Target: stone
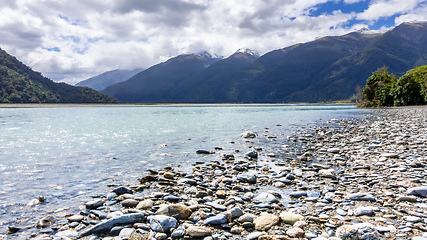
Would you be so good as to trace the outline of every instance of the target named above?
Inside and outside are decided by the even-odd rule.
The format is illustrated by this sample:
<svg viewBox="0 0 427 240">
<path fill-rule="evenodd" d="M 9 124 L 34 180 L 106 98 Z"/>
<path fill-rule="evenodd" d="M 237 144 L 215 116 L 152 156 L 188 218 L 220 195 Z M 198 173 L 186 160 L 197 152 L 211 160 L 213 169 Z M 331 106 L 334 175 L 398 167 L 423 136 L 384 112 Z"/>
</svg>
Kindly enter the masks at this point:
<svg viewBox="0 0 427 240">
<path fill-rule="evenodd" d="M 305 232 L 303 229 L 296 227 L 291 227 L 293 228 L 289 228 L 286 232 L 287 235 L 293 238 L 296 238 L 304 236 Z"/>
<path fill-rule="evenodd" d="M 253 202 L 256 203 L 266 203 L 270 204 L 274 203 L 278 203 L 279 201 L 274 195 L 266 192 L 262 192 L 253 199 Z"/>
<path fill-rule="evenodd" d="M 144 200 L 138 203 L 138 206 L 137 204 L 136 209 L 140 210 L 143 209 L 149 209 L 153 207 L 154 205 L 154 201 L 150 199 L 145 199 L 147 200 Z"/>
<path fill-rule="evenodd" d="M 370 240 L 379 239 L 379 234 L 375 227 L 371 224 L 367 223 L 358 223 L 360 224 L 348 225 L 344 225 L 339 227 L 336 231 L 336 237 L 343 240 L 350 240 L 357 239 Z"/>
<path fill-rule="evenodd" d="M 165 233 L 157 232 L 155 235 L 155 239 L 158 240 L 163 240 L 167 239 L 168 235 Z"/>
<path fill-rule="evenodd" d="M 407 194 L 410 195 L 414 195 L 422 197 L 426 197 L 427 195 L 427 186 L 421 186 L 417 187 L 410 188 L 407 190 Z"/>
<path fill-rule="evenodd" d="M 288 237 L 283 235 L 263 235 L 258 238 L 258 240 L 292 240 Z"/>
<path fill-rule="evenodd" d="M 196 153 L 199 154 L 215 154 L 215 152 L 214 151 L 204 150 L 197 150 Z"/>
<path fill-rule="evenodd" d="M 352 193 L 354 194 L 349 194 L 345 197 L 348 199 L 356 201 L 368 201 L 375 202 L 376 200 L 376 198 L 370 193 Z"/>
<path fill-rule="evenodd" d="M 188 235 L 192 237 L 202 237 L 211 236 L 212 234 L 212 232 L 210 228 L 198 226 L 190 225 L 186 230 Z"/>
<path fill-rule="evenodd" d="M 165 172 L 163 176 L 165 178 L 170 179 L 174 179 L 175 174 L 170 172 Z"/>
<path fill-rule="evenodd" d="M 242 223 L 247 222 L 253 223 L 253 222 L 256 217 L 255 215 L 248 213 L 247 213 L 243 215 L 238 218 L 237 221 Z"/>
<path fill-rule="evenodd" d="M 265 233 L 256 231 L 257 232 L 252 232 L 246 236 L 246 239 L 249 240 L 255 240 L 264 235 L 265 235 Z"/>
<path fill-rule="evenodd" d="M 105 211 L 95 210 L 90 210 L 90 213 L 94 215 L 98 218 L 100 219 L 104 219 L 108 217 L 108 213 L 104 212 Z"/>
<path fill-rule="evenodd" d="M 178 223 L 176 219 L 172 217 L 161 215 L 152 215 L 147 218 L 148 221 L 152 230 L 156 232 L 169 233 L 169 232 L 172 228 L 176 228 L 178 227 Z"/>
<path fill-rule="evenodd" d="M 307 197 L 307 192 L 303 191 L 293 191 L 295 192 L 291 192 L 289 196 L 295 198 L 300 198 L 304 196 L 305 197 Z"/>
<path fill-rule="evenodd" d="M 204 204 L 208 206 L 209 206 L 217 210 L 224 211 L 228 210 L 227 209 L 227 207 L 223 205 L 216 203 L 212 202 L 208 202 Z"/>
<path fill-rule="evenodd" d="M 243 212 L 241 208 L 239 207 L 234 207 L 226 212 L 230 213 L 231 217 L 231 219 L 233 219 L 241 217 L 243 214 Z"/>
<path fill-rule="evenodd" d="M 401 202 L 417 202 L 418 200 L 416 196 L 401 196 L 397 198 L 396 201 Z"/>
<path fill-rule="evenodd" d="M 291 212 L 286 211 L 282 211 L 280 215 L 280 219 L 284 222 L 292 225 L 296 222 L 304 219 L 304 217 L 298 214 Z"/>
<path fill-rule="evenodd" d="M 241 182 L 249 183 L 254 184 L 256 183 L 257 178 L 255 174 L 250 172 L 245 172 L 247 173 L 244 173 L 237 175 L 237 180 Z"/>
<path fill-rule="evenodd" d="M 256 158 L 254 159 L 258 158 L 258 152 L 254 151 L 250 151 L 246 153 L 245 156 L 245 157 L 250 158 Z"/>
<path fill-rule="evenodd" d="M 181 226 L 179 227 L 172 232 L 171 237 L 173 239 L 180 239 L 184 237 L 187 232 L 184 227 Z"/>
<path fill-rule="evenodd" d="M 255 219 L 254 221 L 255 229 L 259 231 L 266 231 L 278 223 L 279 223 L 280 219 L 279 217 L 273 214 L 263 214 Z"/>
<path fill-rule="evenodd" d="M 128 208 L 135 208 L 138 204 L 139 202 L 137 200 L 133 199 L 126 199 L 121 202 L 121 203 L 123 207 Z"/>
<path fill-rule="evenodd" d="M 50 226 L 55 222 L 55 218 L 52 216 L 46 216 L 37 221 L 36 226 L 38 228 L 45 228 Z"/>
<path fill-rule="evenodd" d="M 256 134 L 250 131 L 246 131 L 242 133 L 241 136 L 241 137 L 246 138 L 256 138 Z"/>
<path fill-rule="evenodd" d="M 178 202 L 183 198 L 173 195 L 166 195 L 168 196 L 164 196 L 163 199 L 164 201 L 173 202 Z"/>
<path fill-rule="evenodd" d="M 327 152 L 332 153 L 339 153 L 340 151 L 340 149 L 338 148 L 331 148 L 327 149 Z"/>
<path fill-rule="evenodd" d="M 235 226 L 231 228 L 230 233 L 234 234 L 239 235 L 244 231 L 245 231 L 245 228 L 239 226 Z"/>
<path fill-rule="evenodd" d="M 220 214 L 213 216 L 206 219 L 205 218 L 204 224 L 207 225 L 218 225 L 222 224 L 227 223 L 227 218 L 225 214 Z"/>
<path fill-rule="evenodd" d="M 81 222 L 84 218 L 84 216 L 79 214 L 75 214 L 75 215 L 69 217 L 66 219 L 70 222 Z"/>
<path fill-rule="evenodd" d="M 381 156 L 387 158 L 397 158 L 400 156 L 398 154 L 394 153 L 382 153 Z"/>
<path fill-rule="evenodd" d="M 408 216 L 404 217 L 404 219 L 405 221 L 414 223 L 421 222 L 423 219 L 419 217 L 415 216 Z"/>
<path fill-rule="evenodd" d="M 116 188 L 111 191 L 115 193 L 118 195 L 127 194 L 125 193 L 131 194 L 134 192 L 130 189 L 126 187 L 122 186 L 117 188 Z"/>
<path fill-rule="evenodd" d="M 156 211 L 156 215 L 175 216 L 177 215 L 179 219 L 186 219 L 191 215 L 192 211 L 186 206 L 178 204 L 173 204 L 169 205 L 163 205 Z"/>
<path fill-rule="evenodd" d="M 328 169 L 320 169 L 319 172 L 319 176 L 325 178 L 334 178 L 335 176 L 335 170 L 332 168 Z"/>
<path fill-rule="evenodd" d="M 357 216 L 367 215 L 370 216 L 374 214 L 374 210 L 373 208 L 368 206 L 369 207 L 364 207 L 363 206 L 356 208 L 354 211 L 354 215 Z"/>
<path fill-rule="evenodd" d="M 78 236 L 75 238 L 77 239 L 93 234 L 101 232 L 109 231 L 116 225 L 118 225 L 133 224 L 137 222 L 141 222 L 145 221 L 146 217 L 143 213 L 130 213 L 132 214 L 127 214 L 119 216 L 100 222 L 97 224 L 93 226 L 86 228 L 79 232 Z"/>
<path fill-rule="evenodd" d="M 96 199 L 85 203 L 86 209 L 97 209 L 99 207 L 103 206 L 104 202 L 100 199 Z"/>
<path fill-rule="evenodd" d="M 192 186 L 196 186 L 197 185 L 197 181 L 193 179 L 187 178 L 182 178 L 180 179 L 179 179 L 177 183 L 180 184 L 187 184 Z"/>
</svg>

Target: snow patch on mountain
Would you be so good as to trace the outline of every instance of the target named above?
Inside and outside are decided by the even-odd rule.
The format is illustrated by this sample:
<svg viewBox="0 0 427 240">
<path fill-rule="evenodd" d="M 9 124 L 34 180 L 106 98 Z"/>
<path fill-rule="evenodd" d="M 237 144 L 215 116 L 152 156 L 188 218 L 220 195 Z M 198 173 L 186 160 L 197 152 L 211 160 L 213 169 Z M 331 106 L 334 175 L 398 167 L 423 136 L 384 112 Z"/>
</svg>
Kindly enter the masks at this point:
<svg viewBox="0 0 427 240">
<path fill-rule="evenodd" d="M 357 33 L 362 34 L 382 34 L 387 32 L 393 29 L 376 30 L 372 30 L 366 27 L 364 27 L 356 31 Z"/>
<path fill-rule="evenodd" d="M 240 53 L 248 54 L 254 56 L 260 56 L 260 54 L 255 50 L 254 50 L 247 48 L 242 48 L 238 49 L 235 53 L 235 54 Z"/>
<path fill-rule="evenodd" d="M 216 54 L 212 54 L 206 51 L 202 51 L 204 52 L 200 52 L 195 55 L 197 55 L 205 59 L 222 59 L 225 57 L 221 56 L 220 56 Z"/>
</svg>

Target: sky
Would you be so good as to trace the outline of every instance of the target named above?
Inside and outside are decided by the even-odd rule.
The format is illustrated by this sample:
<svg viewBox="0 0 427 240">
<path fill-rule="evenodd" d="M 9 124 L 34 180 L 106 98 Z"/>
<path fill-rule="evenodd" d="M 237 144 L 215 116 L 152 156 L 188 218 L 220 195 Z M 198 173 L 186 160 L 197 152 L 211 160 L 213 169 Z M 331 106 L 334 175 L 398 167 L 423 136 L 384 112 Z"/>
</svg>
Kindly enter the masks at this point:
<svg viewBox="0 0 427 240">
<path fill-rule="evenodd" d="M 389 29 L 404 22 L 427 21 L 427 0 L 191 0 L 2 0 L 0 7 L 0 48 L 14 56 L 34 70 L 55 81 L 73 84 L 110 70 L 121 69 L 147 68 L 181 54 L 197 53 L 205 51 L 221 56 L 228 57 L 241 48 L 249 48 L 255 50 L 261 55 L 273 50 L 283 48 L 294 44 L 311 41 L 323 36 L 342 35 L 365 27 L 375 30 Z"/>
</svg>

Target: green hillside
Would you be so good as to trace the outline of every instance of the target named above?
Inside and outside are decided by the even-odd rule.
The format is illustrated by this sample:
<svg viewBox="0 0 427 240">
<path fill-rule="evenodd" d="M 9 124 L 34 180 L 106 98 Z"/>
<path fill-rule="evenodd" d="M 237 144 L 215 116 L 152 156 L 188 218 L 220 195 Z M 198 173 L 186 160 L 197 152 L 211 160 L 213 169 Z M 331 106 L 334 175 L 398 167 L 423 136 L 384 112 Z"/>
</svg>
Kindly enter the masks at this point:
<svg viewBox="0 0 427 240">
<path fill-rule="evenodd" d="M 39 73 L 34 71 L 1 49 L 0 50 L 0 103 L 115 103 L 118 101 L 107 95 L 98 92 L 92 89 L 85 87 L 76 87 L 63 83 L 56 83 L 44 77 Z"/>
</svg>

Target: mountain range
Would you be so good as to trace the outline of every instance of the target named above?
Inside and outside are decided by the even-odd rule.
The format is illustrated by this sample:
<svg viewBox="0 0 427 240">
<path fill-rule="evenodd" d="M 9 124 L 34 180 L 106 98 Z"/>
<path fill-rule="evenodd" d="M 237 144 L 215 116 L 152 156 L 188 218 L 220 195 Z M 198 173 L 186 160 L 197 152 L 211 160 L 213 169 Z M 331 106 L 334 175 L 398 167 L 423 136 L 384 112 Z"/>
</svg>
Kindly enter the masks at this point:
<svg viewBox="0 0 427 240">
<path fill-rule="evenodd" d="M 106 72 L 78 83 L 74 86 L 89 87 L 98 91 L 100 91 L 111 85 L 128 80 L 131 77 L 144 70 L 141 68 L 135 68 L 137 69 L 130 70 L 126 70 L 118 69 Z"/>
<path fill-rule="evenodd" d="M 269 103 L 296 102 L 319 102 L 349 99 L 356 94 L 365 86 L 367 78 L 377 69 L 385 66 L 392 73 L 398 76 L 403 75 L 407 69 L 426 64 L 427 56 L 427 22 L 422 22 L 403 23 L 387 32 L 361 31 L 352 32 L 341 36 L 327 36 L 310 42 L 298 44 L 269 52 L 260 57 L 252 51 L 245 49 L 239 51 L 226 58 L 220 58 L 206 54 L 188 54 L 175 57 L 140 72 L 127 80 L 107 87 L 101 92 L 116 98 L 119 102 L 134 103 Z"/>
<path fill-rule="evenodd" d="M 42 74 L 34 71 L 12 56 L 0 48 L 0 103 L 117 103 L 117 100 L 107 95 L 98 92 L 88 87 L 75 87 L 65 83 L 56 83 L 49 79 L 42 76 Z"/>
</svg>

